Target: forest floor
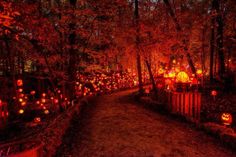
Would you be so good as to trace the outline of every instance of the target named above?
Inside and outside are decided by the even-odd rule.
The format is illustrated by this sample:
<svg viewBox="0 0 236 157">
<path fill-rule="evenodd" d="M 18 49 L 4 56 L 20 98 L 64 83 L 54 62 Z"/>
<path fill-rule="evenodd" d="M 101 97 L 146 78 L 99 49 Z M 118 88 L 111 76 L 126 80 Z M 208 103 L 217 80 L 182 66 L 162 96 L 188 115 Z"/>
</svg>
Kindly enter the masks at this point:
<svg viewBox="0 0 236 157">
<path fill-rule="evenodd" d="M 134 101 L 130 95 L 135 90 L 129 90 L 108 95 L 97 97 L 84 108 L 80 115 L 74 116 L 72 123 L 63 139 L 63 143 L 57 150 L 56 156 L 61 157 L 212 157 L 236 157 L 236 153 L 225 147 L 216 139 L 207 135 L 203 132 L 199 131 L 185 123 L 173 119 L 144 108 Z"/>
</svg>

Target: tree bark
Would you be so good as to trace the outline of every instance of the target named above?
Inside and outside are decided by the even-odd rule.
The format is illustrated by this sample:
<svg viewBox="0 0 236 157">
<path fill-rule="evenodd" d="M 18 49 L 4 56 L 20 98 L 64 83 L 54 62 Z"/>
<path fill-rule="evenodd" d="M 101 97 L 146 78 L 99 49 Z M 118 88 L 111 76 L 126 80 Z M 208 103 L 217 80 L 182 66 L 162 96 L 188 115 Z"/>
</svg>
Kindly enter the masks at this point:
<svg viewBox="0 0 236 157">
<path fill-rule="evenodd" d="M 74 12 L 76 8 L 76 4 L 77 0 L 70 0 L 70 4 L 73 10 L 73 13 L 72 17 L 71 22 L 69 25 L 70 32 L 69 39 L 70 48 L 69 53 L 69 64 L 68 68 L 69 80 L 69 94 L 71 98 L 74 98 L 75 96 L 75 89 L 76 71 L 76 50 L 74 46 L 75 46 L 76 42 L 76 23 L 74 17 L 75 19 L 75 14 Z"/>
<path fill-rule="evenodd" d="M 221 79 L 223 79 L 225 72 L 224 54 L 223 49 L 223 24 L 224 26 L 222 16 L 220 12 L 220 4 L 219 0 L 214 0 L 216 9 L 217 17 L 216 16 L 217 28 L 217 36 L 216 40 L 218 52 L 218 74 Z"/>
<path fill-rule="evenodd" d="M 142 80 L 141 65 L 141 61 L 140 50 L 139 46 L 140 42 L 140 33 L 139 18 L 139 8 L 138 10 L 139 5 L 138 0 L 135 0 L 135 5 L 134 16 L 135 20 L 136 32 L 136 47 L 137 63 L 138 78 L 139 82 L 139 93 L 142 94 L 143 94 L 143 84 Z"/>
<path fill-rule="evenodd" d="M 152 84 L 154 93 L 155 93 L 156 96 L 158 92 L 156 86 L 155 80 L 151 69 L 151 65 L 149 64 L 148 60 L 145 60 L 145 62 L 147 66 L 149 74 Z"/>
<path fill-rule="evenodd" d="M 174 22 L 175 23 L 176 29 L 178 32 L 183 33 L 182 29 L 172 8 L 169 2 L 169 0 L 164 0 L 164 2 L 170 15 Z M 196 77 L 196 69 L 192 60 L 190 53 L 188 51 L 188 47 L 186 42 L 186 38 L 184 37 L 182 41 L 182 43 L 184 47 L 184 51 L 186 55 L 186 57 L 192 72 Z"/>
<path fill-rule="evenodd" d="M 214 72 L 213 74 L 214 66 L 214 55 L 215 51 L 214 53 L 215 49 L 215 26 L 214 28 L 215 23 L 215 19 L 216 18 L 212 17 L 211 22 L 211 31 L 210 46 L 210 82 L 212 82 L 214 78 Z"/>
</svg>

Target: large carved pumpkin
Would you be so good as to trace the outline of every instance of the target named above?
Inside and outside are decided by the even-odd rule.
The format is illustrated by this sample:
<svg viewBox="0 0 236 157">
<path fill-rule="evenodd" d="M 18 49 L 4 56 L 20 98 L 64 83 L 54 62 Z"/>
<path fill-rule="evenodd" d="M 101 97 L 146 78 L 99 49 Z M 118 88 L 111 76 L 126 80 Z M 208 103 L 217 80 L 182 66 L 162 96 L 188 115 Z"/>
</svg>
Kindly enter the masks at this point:
<svg viewBox="0 0 236 157">
<path fill-rule="evenodd" d="M 232 123 L 232 115 L 229 113 L 222 113 L 221 118 L 222 123 L 226 125 L 231 125 Z"/>
<path fill-rule="evenodd" d="M 176 81 L 180 83 L 185 83 L 189 82 L 189 77 L 187 73 L 183 71 L 182 71 L 178 73 L 176 77 Z"/>
</svg>

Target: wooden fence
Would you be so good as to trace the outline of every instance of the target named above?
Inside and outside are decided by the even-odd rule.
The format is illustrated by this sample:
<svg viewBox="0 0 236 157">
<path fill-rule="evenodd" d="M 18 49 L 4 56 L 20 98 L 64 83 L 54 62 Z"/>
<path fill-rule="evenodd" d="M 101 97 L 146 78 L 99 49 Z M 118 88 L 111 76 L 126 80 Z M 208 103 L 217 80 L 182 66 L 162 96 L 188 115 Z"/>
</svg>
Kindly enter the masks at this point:
<svg viewBox="0 0 236 157">
<path fill-rule="evenodd" d="M 201 93 L 197 92 L 169 92 L 167 93 L 168 97 L 168 109 L 171 113 L 180 115 L 186 117 L 186 119 L 187 119 L 194 122 L 199 122 L 200 120 L 201 102 Z"/>
</svg>

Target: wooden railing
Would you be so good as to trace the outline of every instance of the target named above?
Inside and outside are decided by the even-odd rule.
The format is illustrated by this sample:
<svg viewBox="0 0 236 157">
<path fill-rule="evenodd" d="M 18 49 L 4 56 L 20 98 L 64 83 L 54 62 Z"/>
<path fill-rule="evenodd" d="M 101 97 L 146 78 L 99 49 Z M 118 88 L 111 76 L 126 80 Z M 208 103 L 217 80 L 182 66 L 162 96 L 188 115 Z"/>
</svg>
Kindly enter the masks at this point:
<svg viewBox="0 0 236 157">
<path fill-rule="evenodd" d="M 167 93 L 168 99 L 168 109 L 171 113 L 180 115 L 186 117 L 186 119 L 191 121 L 194 122 L 199 122 L 200 120 L 201 102 L 201 93 L 197 92 L 169 92 Z"/>
</svg>

